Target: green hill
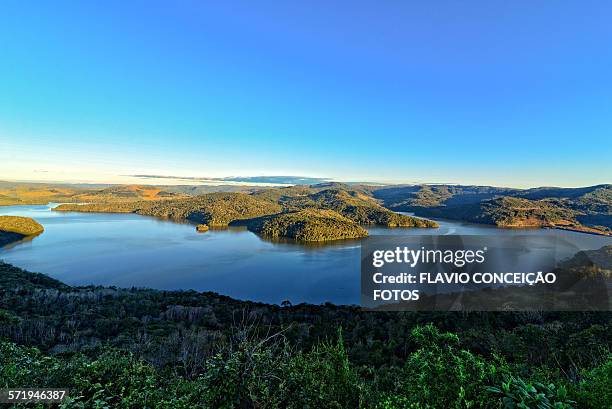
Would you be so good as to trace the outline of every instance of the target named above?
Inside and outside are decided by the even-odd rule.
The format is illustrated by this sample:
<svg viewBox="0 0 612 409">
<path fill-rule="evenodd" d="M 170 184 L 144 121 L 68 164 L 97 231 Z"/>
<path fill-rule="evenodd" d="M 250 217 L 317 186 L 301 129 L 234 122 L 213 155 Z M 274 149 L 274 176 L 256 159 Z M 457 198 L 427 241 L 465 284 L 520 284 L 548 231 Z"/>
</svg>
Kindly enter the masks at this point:
<svg viewBox="0 0 612 409">
<path fill-rule="evenodd" d="M 318 209 L 333 210 L 359 224 L 366 225 L 380 225 L 390 227 L 438 227 L 437 223 L 396 213 L 380 205 L 377 200 L 363 191 L 351 189 L 349 186 L 340 184 L 326 184 L 307 187 L 303 186 L 287 188 L 266 190 L 255 194 L 277 201 L 286 210 L 291 211 L 303 209 Z"/>
<path fill-rule="evenodd" d="M 524 228 L 555 227 L 586 231 L 588 230 L 577 221 L 575 212 L 570 209 L 558 206 L 551 202 L 544 200 L 530 200 L 505 196 L 470 204 L 451 206 L 444 206 L 421 209 L 419 213 L 433 217 L 463 220 L 468 222 L 490 224 L 506 228 Z"/>
<path fill-rule="evenodd" d="M 485 186 L 437 185 L 393 186 L 373 187 L 369 189 L 374 197 L 382 201 L 385 206 L 393 210 L 413 212 L 420 216 L 445 218 L 492 224 L 505 227 L 559 227 L 592 232 L 605 233 L 612 229 L 612 185 L 607 184 L 587 187 L 573 188 L 544 187 L 528 189 L 514 189 Z"/>
<path fill-rule="evenodd" d="M 167 218 L 188 220 L 215 227 L 221 227 L 243 220 L 258 219 L 249 224 L 253 230 L 267 237 L 287 237 L 305 241 L 323 241 L 350 238 L 364 237 L 365 230 L 357 225 L 380 225 L 390 227 L 437 227 L 436 222 L 398 214 L 380 205 L 378 201 L 364 191 L 350 190 L 348 186 L 338 184 L 298 186 L 260 190 L 253 193 L 212 193 L 188 198 L 151 201 L 133 201 L 84 204 L 64 204 L 53 209 L 61 211 L 102 212 L 131 213 Z M 261 231 L 264 220 L 269 228 L 265 234 Z"/>
<path fill-rule="evenodd" d="M 279 205 L 244 193 L 212 193 L 185 199 L 158 201 L 144 201 L 117 203 L 104 203 L 80 205 L 76 204 L 66 204 L 58 206 L 53 210 L 64 211 L 97 212 L 134 213 L 151 216 L 175 219 L 184 219 L 199 223 L 220 227 L 229 225 L 233 221 L 247 219 L 278 213 L 282 210 Z"/>
<path fill-rule="evenodd" d="M 332 210 L 306 209 L 302 210 L 254 219 L 247 222 L 248 229 L 265 237 L 274 238 L 289 238 L 303 242 L 317 242 L 361 238 L 368 236 L 367 231 L 353 221 Z"/>
</svg>

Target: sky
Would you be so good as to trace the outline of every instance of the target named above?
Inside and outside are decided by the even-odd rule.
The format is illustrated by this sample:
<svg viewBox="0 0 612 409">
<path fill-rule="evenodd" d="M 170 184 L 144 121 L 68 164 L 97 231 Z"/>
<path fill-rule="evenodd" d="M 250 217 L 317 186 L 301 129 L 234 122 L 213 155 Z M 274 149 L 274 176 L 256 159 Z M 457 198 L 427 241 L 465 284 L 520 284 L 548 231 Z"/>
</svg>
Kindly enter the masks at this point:
<svg viewBox="0 0 612 409">
<path fill-rule="evenodd" d="M 521 187 L 542 186 L 581 186 L 612 182 L 612 1 L 603 1 L 323 1 L 81 1 L 28 2 L 5 0 L 0 15 L 0 180 L 130 183 L 141 174 L 190 178 L 219 178 L 233 176 L 293 175 L 342 181 L 364 181 L 390 183 L 455 183 Z"/>
</svg>

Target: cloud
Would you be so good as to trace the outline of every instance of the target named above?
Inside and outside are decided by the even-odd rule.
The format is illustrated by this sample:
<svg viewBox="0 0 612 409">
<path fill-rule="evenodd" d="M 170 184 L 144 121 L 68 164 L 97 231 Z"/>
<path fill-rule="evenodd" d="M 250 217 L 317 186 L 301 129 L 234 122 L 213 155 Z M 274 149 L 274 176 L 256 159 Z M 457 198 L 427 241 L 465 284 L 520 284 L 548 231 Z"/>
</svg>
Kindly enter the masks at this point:
<svg viewBox="0 0 612 409">
<path fill-rule="evenodd" d="M 232 184 L 236 183 L 250 185 L 305 185 L 321 183 L 330 181 L 331 179 L 300 176 L 236 176 L 216 178 L 184 176 L 164 175 L 135 174 L 137 175 L 123 175 L 141 179 L 167 179 L 175 181 L 198 182 L 205 184 L 216 184 L 225 183 Z"/>
</svg>

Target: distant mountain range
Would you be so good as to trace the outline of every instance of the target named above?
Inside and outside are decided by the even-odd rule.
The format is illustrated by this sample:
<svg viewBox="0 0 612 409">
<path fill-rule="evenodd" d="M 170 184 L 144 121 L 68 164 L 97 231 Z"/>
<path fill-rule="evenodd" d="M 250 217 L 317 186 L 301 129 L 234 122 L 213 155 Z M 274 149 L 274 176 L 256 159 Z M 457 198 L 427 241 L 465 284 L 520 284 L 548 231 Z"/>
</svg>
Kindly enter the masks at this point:
<svg viewBox="0 0 612 409">
<path fill-rule="evenodd" d="M 248 216 L 240 219 L 273 215 L 276 210 L 254 211 L 247 206 L 255 199 L 272 205 L 271 209 L 280 209 L 284 212 L 311 209 L 331 210 L 359 224 L 379 224 L 391 226 L 412 226 L 416 221 L 400 218 L 395 212 L 410 212 L 422 217 L 443 218 L 515 228 L 536 227 L 549 227 L 609 235 L 612 231 L 612 184 L 575 188 L 542 187 L 529 189 L 518 189 L 487 186 L 453 185 L 374 185 L 328 182 L 313 184 L 297 184 L 285 187 L 226 185 L 111 185 L 107 186 L 0 182 L 0 205 L 46 204 L 50 202 L 71 203 L 91 203 L 103 211 L 119 210 L 154 215 L 179 214 L 183 217 L 188 214 L 212 214 L 210 222 L 236 204 L 230 213 L 237 212 Z M 261 182 L 265 180 L 290 181 L 292 177 L 279 176 L 270 178 L 240 178 Z M 213 196 L 207 196 L 213 192 L 240 193 L 245 196 Z M 146 205 L 146 202 L 171 201 L 165 205 Z M 221 217 L 221 224 L 231 223 L 234 219 Z M 206 213 L 212 204 L 214 202 L 214 213 Z M 222 197 L 231 198 L 224 204 Z M 207 218 L 200 218 L 202 222 L 207 223 Z M 304 182 L 308 178 L 297 178 Z"/>
<path fill-rule="evenodd" d="M 373 196 L 382 201 L 387 208 L 397 211 L 412 212 L 421 216 L 463 220 L 471 222 L 493 224 L 502 227 L 553 227 L 604 233 L 609 233 L 612 228 L 612 184 L 604 184 L 589 187 L 575 188 L 542 187 L 529 189 L 500 188 L 488 186 L 434 185 L 402 186 L 385 186 L 371 189 Z"/>
</svg>

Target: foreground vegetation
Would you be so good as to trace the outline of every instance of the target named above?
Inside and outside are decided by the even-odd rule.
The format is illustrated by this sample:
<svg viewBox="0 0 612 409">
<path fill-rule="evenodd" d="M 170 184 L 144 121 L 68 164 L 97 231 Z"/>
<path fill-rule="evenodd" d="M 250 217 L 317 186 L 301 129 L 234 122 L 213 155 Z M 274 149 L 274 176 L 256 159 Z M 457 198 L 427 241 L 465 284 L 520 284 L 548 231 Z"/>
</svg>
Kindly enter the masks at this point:
<svg viewBox="0 0 612 409">
<path fill-rule="evenodd" d="M 608 312 L 572 313 L 462 313 L 366 312 L 357 307 L 284 303 L 284 307 L 235 300 L 212 293 L 68 286 L 41 274 L 33 274 L 6 264 L 0 264 L 0 339 L 0 387 L 51 386 L 71 387 L 71 398 L 63 407 L 182 408 L 190 407 L 223 408 L 511 408 L 609 408 L 612 398 L 609 386 L 612 379 L 612 314 Z"/>
</svg>

